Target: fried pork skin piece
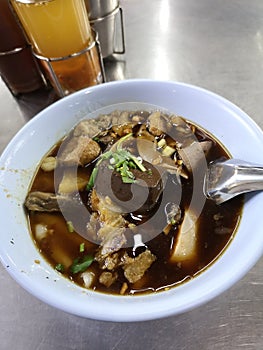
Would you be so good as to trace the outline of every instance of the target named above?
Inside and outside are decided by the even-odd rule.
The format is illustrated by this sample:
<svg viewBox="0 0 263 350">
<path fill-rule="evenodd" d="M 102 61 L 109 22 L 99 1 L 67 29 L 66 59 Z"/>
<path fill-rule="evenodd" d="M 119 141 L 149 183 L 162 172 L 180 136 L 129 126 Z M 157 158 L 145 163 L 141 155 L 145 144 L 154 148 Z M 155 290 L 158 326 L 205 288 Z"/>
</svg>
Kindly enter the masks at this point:
<svg viewBox="0 0 263 350">
<path fill-rule="evenodd" d="M 99 282 L 104 285 L 108 288 L 109 287 L 117 280 L 118 276 L 117 272 L 115 272 L 103 271 L 99 278 Z"/>
<path fill-rule="evenodd" d="M 103 269 L 109 268 L 110 265 L 112 270 L 113 269 L 118 259 L 114 253 L 118 252 L 127 242 L 125 235 L 126 228 L 127 224 L 126 220 L 123 218 L 118 207 L 114 205 L 109 197 L 104 197 L 97 194 L 95 189 L 93 189 L 90 200 L 91 200 L 91 205 L 93 210 L 97 212 L 98 216 L 97 217 L 100 227 L 97 232 L 97 238 L 100 242 L 100 246 L 96 254 L 95 258 Z M 90 225 L 88 223 L 87 227 L 88 229 Z"/>
<path fill-rule="evenodd" d="M 127 253 L 125 253 L 121 260 L 122 260 L 122 263 L 125 277 L 130 283 L 134 283 L 141 279 L 145 273 L 156 259 L 155 255 L 150 252 L 151 251 L 147 249 L 142 253 L 135 258 L 133 258 L 129 257 Z"/>
<path fill-rule="evenodd" d="M 127 253 L 119 255 L 119 251 L 125 245 L 126 241 L 125 232 L 127 224 L 126 220 L 122 216 L 117 207 L 114 207 L 114 205 L 108 197 L 99 196 L 93 188 L 91 199 L 92 208 L 97 211 L 99 215 L 98 219 L 102 224 L 101 228 L 98 230 L 97 235 L 101 241 L 100 246 L 96 254 L 95 258 L 102 269 L 114 271 L 118 266 L 122 266 L 125 276 L 130 283 L 133 283 L 142 278 L 142 277 L 156 259 L 156 258 L 148 249 L 135 258 L 129 257 Z"/>
<path fill-rule="evenodd" d="M 100 260 L 101 256 L 100 258 L 97 254 L 96 259 L 99 262 L 100 266 L 101 269 L 110 271 L 114 270 L 119 266 L 120 262 L 119 252 L 115 252 Z"/>
</svg>

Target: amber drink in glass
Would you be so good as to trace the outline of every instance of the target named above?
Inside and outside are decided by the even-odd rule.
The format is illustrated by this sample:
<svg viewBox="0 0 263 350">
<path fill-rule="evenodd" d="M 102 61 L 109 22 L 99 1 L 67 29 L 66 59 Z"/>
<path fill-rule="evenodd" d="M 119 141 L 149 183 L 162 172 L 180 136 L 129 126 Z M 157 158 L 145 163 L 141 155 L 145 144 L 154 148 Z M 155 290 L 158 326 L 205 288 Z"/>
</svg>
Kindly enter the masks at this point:
<svg viewBox="0 0 263 350">
<path fill-rule="evenodd" d="M 84 0 L 11 0 L 12 5 L 16 12 L 29 39 L 34 49 L 35 54 L 42 63 L 53 86 L 58 90 L 58 94 L 62 96 L 90 85 L 94 85 L 102 82 L 100 62 L 98 53 L 91 55 L 87 48 L 93 49 L 92 44 L 94 40 L 87 13 L 85 6 Z"/>
</svg>

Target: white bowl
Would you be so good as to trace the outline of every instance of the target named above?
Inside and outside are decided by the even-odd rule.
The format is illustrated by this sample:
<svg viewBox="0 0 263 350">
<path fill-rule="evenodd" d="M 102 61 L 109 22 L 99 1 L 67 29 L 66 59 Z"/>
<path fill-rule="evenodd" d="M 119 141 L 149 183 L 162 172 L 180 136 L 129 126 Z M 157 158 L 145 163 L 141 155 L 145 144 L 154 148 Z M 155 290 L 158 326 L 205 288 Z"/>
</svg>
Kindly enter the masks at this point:
<svg viewBox="0 0 263 350">
<path fill-rule="evenodd" d="M 184 312 L 211 300 L 239 280 L 253 266 L 263 253 L 263 236 L 261 232 L 263 225 L 262 207 L 263 203 L 263 193 L 258 193 L 246 199 L 241 221 L 237 232 L 232 242 L 218 260 L 193 280 L 167 291 L 154 294 L 134 296 L 116 296 L 90 291 L 73 284 L 51 268 L 38 252 L 29 234 L 27 219 L 22 206 L 34 172 L 39 161 L 53 145 L 81 119 L 88 116 L 94 117 L 99 109 L 110 112 L 116 103 L 124 103 L 123 108 L 128 109 L 132 106 L 144 107 L 144 103 L 156 105 L 169 111 L 183 116 L 199 124 L 217 137 L 226 147 L 234 157 L 258 163 L 262 163 L 263 145 L 263 134 L 259 127 L 240 109 L 225 99 L 213 93 L 197 87 L 180 83 L 144 80 L 128 80 L 109 83 L 82 90 L 58 101 L 41 112 L 23 127 L 8 145 L 0 158 L 0 200 L 2 209 L 0 213 L 1 235 L 0 256 L 2 264 L 14 279 L 32 295 L 57 308 L 76 315 L 99 320 L 122 321 L 138 321 L 159 318 Z"/>
</svg>

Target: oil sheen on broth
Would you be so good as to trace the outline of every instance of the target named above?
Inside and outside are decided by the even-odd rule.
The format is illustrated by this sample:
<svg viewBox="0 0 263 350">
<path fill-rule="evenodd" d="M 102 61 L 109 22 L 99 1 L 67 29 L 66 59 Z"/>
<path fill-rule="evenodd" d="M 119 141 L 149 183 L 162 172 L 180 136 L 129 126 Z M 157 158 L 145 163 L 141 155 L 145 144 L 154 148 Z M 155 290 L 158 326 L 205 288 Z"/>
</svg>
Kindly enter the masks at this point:
<svg viewBox="0 0 263 350">
<path fill-rule="evenodd" d="M 193 278 L 216 259 L 232 239 L 242 213 L 243 198 L 239 197 L 218 206 L 203 195 L 203 179 L 207 164 L 216 159 L 229 157 L 223 147 L 210 135 L 199 127 L 181 117 L 164 114 L 158 111 L 151 112 L 141 111 L 116 111 L 108 115 L 101 115 L 95 120 L 89 119 L 81 121 L 62 141 L 57 144 L 41 162 L 25 202 L 33 238 L 40 252 L 55 269 L 76 284 L 96 291 L 122 295 L 155 292 L 168 289 Z"/>
</svg>

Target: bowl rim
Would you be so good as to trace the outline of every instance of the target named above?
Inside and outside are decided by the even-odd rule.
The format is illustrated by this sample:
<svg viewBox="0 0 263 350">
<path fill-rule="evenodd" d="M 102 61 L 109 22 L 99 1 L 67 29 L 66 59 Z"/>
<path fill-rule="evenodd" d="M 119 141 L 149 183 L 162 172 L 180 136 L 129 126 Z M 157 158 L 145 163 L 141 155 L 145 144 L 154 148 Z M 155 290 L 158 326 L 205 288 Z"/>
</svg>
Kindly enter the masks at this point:
<svg viewBox="0 0 263 350">
<path fill-rule="evenodd" d="M 67 289 L 67 298 L 52 295 L 53 287 L 46 291 L 34 282 L 39 269 L 35 268 L 31 274 L 22 273 L 13 261 L 9 247 L 7 252 L 0 245 L 0 259 L 9 274 L 26 290 L 39 299 L 59 309 L 79 316 L 108 321 L 141 321 L 170 316 L 190 310 L 211 300 L 233 285 L 247 273 L 263 254 L 263 239 L 253 237 L 253 240 L 247 243 L 246 252 L 243 260 L 232 261 L 231 256 L 232 249 L 228 247 L 224 255 L 225 278 L 221 284 L 216 283 L 213 274 L 220 270 L 221 259 L 215 262 L 207 269 L 190 281 L 170 290 L 147 295 L 133 296 L 115 296 L 89 291 L 83 291 L 83 287 L 73 286 L 72 282 L 63 284 Z M 111 82 L 78 91 L 52 104 L 39 113 L 22 127 L 7 145 L 0 158 L 0 189 L 2 193 L 2 199 L 7 197 L 1 185 L 8 178 L 1 169 L 16 156 L 16 147 L 23 147 L 30 137 L 38 137 L 34 135 L 27 135 L 36 131 L 35 127 L 47 116 L 67 106 L 73 105 L 76 109 L 76 101 L 80 101 L 85 97 L 104 92 L 110 89 L 118 90 L 131 89 L 138 87 L 145 89 L 150 86 L 159 91 L 166 89 L 175 93 L 188 93 L 195 98 L 201 95 L 212 103 L 218 103 L 220 108 L 224 108 L 226 112 L 230 112 L 235 114 L 242 127 L 249 130 L 249 138 L 254 137 L 254 144 L 260 145 L 263 150 L 263 133 L 259 126 L 241 109 L 223 97 L 203 88 L 193 85 L 179 82 L 144 79 L 131 79 L 127 80 Z M 251 207 L 263 199 L 261 193 L 251 198 L 248 195 L 245 206 L 245 212 L 253 210 Z M 93 306 L 89 308 L 83 308 L 83 299 L 84 295 L 90 301 L 89 305 L 99 300 L 100 306 Z M 68 304 L 70 294 L 83 296 L 76 302 Z M 59 282 L 63 279 L 55 272 L 51 271 L 50 276 Z M 193 298 L 189 290 L 190 286 L 196 290 L 199 294 Z M 119 304 L 117 313 L 113 313 L 110 304 Z M 180 304 L 171 306 L 170 302 L 175 302 L 180 298 Z M 0 214 L 0 220 L 6 222 L 7 218 Z M 199 286 L 205 282 L 205 289 Z M 43 264 L 43 269 L 48 269 L 47 265 Z M 229 262 L 232 267 L 227 269 Z M 253 255 L 248 253 L 253 249 Z M 44 285 L 49 285 L 46 280 Z M 257 230 L 260 224 L 256 224 Z M 232 241 L 230 247 L 234 246 Z M 185 288 L 186 284 L 189 288 Z"/>
</svg>

